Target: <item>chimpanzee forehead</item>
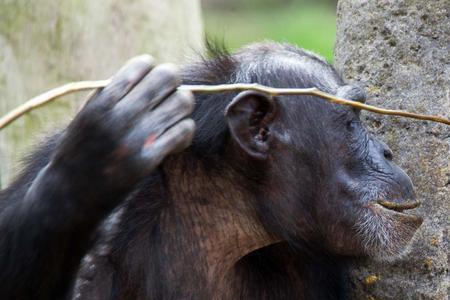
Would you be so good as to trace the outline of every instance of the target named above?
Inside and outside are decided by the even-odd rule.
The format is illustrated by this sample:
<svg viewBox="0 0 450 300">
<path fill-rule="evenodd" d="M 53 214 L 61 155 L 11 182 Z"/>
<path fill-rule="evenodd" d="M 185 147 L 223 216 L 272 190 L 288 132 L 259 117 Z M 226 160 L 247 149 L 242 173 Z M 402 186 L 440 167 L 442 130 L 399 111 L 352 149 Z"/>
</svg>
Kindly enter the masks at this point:
<svg viewBox="0 0 450 300">
<path fill-rule="evenodd" d="M 210 57 L 184 67 L 183 72 L 183 84 L 204 84 L 209 85 L 231 83 L 258 83 L 274 87 L 295 87 L 299 88 L 316 87 L 325 92 L 335 94 L 345 83 L 330 64 L 318 56 L 291 45 L 270 42 L 256 44 L 245 47 L 233 54 L 220 47 L 210 48 Z M 198 153 L 202 156 L 220 153 L 226 140 L 228 129 L 224 113 L 227 106 L 237 94 L 231 93 L 221 94 L 202 94 L 196 95 L 196 104 L 192 117 L 196 121 L 197 129 L 191 148 L 193 152 Z M 290 97 L 280 97 L 288 101 L 282 100 L 283 105 L 294 104 L 283 110 L 289 113 L 288 119 L 296 121 L 296 116 L 307 116 L 302 119 L 312 124 L 321 120 L 320 116 L 325 116 L 330 119 L 336 116 L 335 112 L 342 111 L 338 115 L 344 115 L 350 110 L 346 107 L 330 103 L 319 98 L 315 101 L 310 101 L 303 96 L 294 96 Z M 305 101 L 300 100 L 297 98 L 305 98 Z M 291 97 L 295 101 L 290 101 Z"/>
</svg>

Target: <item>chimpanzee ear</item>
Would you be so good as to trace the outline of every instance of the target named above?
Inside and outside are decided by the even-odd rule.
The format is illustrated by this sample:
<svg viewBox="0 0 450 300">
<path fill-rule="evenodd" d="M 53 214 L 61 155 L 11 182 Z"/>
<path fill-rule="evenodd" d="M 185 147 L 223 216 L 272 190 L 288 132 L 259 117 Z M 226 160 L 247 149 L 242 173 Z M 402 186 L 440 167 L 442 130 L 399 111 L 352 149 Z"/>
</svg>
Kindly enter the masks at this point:
<svg viewBox="0 0 450 300">
<path fill-rule="evenodd" d="M 268 154 L 270 143 L 272 139 L 271 130 L 276 111 L 276 105 L 274 99 L 268 95 L 251 91 L 245 91 L 237 95 L 226 108 L 225 114 L 232 137 L 243 150 L 252 157 L 259 159 L 266 159 Z"/>
</svg>

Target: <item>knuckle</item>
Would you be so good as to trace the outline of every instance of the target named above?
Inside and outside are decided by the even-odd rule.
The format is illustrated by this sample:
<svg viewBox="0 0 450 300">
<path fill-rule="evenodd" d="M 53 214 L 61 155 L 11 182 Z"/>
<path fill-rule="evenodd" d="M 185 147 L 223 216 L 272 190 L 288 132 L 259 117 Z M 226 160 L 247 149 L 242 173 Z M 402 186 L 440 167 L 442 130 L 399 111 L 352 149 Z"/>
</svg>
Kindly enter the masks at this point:
<svg viewBox="0 0 450 300">
<path fill-rule="evenodd" d="M 196 127 L 194 120 L 189 118 L 190 119 L 187 119 L 183 120 L 182 127 L 183 125 L 183 130 L 187 133 L 191 133 L 195 131 Z"/>
<path fill-rule="evenodd" d="M 129 86 L 133 83 L 134 76 L 135 72 L 128 72 L 124 74 L 120 74 L 117 78 L 116 76 L 115 80 L 105 87 L 105 88 L 102 92 L 103 96 L 109 98 L 113 97 L 115 98 L 121 96 L 123 91 Z"/>
<path fill-rule="evenodd" d="M 175 95 L 177 103 L 177 107 L 180 111 L 188 113 L 191 113 L 194 107 L 194 98 L 191 92 L 187 91 L 177 91 Z"/>
<path fill-rule="evenodd" d="M 153 69 L 152 73 L 156 76 L 161 78 L 170 83 L 177 85 L 181 84 L 181 75 L 177 66 L 173 64 L 169 63 L 165 63 L 167 64 L 163 64 L 159 65 Z"/>
<path fill-rule="evenodd" d="M 141 64 L 134 64 L 129 66 L 124 70 L 124 71 L 118 74 L 116 82 L 117 81 L 122 82 L 126 85 L 128 85 L 139 79 L 147 68 L 149 67 Z"/>
<path fill-rule="evenodd" d="M 142 75 L 151 70 L 153 58 L 148 55 L 143 55 L 133 58 L 126 63 L 119 72 L 115 75 L 116 81 L 123 81 L 127 83 L 131 83 L 137 80 L 142 77 Z"/>
<path fill-rule="evenodd" d="M 112 81 L 104 88 L 100 91 L 99 95 L 101 98 L 105 98 L 107 99 L 111 98 L 115 99 L 121 96 L 124 90 L 131 84 L 132 80 L 131 72 L 124 72 L 122 71 L 114 76 Z"/>
<path fill-rule="evenodd" d="M 128 64 L 137 64 L 145 66 L 150 66 L 154 64 L 154 59 L 151 55 L 145 54 L 137 56 L 129 60 Z"/>
</svg>

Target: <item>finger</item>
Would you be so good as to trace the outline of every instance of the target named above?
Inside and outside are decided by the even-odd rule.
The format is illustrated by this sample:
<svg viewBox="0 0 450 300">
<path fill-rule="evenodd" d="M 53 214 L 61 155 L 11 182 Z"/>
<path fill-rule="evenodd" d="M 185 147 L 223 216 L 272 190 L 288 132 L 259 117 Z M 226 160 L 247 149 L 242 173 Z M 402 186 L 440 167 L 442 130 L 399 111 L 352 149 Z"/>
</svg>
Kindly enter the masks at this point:
<svg viewBox="0 0 450 300">
<path fill-rule="evenodd" d="M 181 83 L 181 77 L 176 66 L 172 64 L 164 64 L 156 67 L 149 73 L 129 92 L 127 96 L 114 107 L 114 113 L 121 118 L 127 120 L 134 119 L 138 115 L 155 107 L 165 98 L 175 90 Z"/>
<path fill-rule="evenodd" d="M 166 157 L 170 154 L 182 151 L 191 144 L 195 130 L 195 122 L 191 119 L 184 119 L 165 132 L 150 145 L 145 145 L 141 151 L 141 159 L 145 162 L 145 167 L 147 172 L 152 170 Z"/>
<path fill-rule="evenodd" d="M 151 71 L 155 60 L 150 55 L 142 55 L 133 58 L 126 63 L 113 77 L 110 84 L 101 90 L 99 92 L 95 100 L 92 101 L 95 105 L 107 107 L 111 107 L 123 98 L 137 84 Z"/>
<path fill-rule="evenodd" d="M 150 136 L 156 139 L 168 129 L 178 122 L 192 113 L 194 106 L 194 98 L 191 92 L 187 91 L 177 91 L 164 100 L 158 107 L 151 111 L 146 112 L 141 118 L 137 125 L 136 124 L 127 138 L 127 144 L 136 149 L 141 149 L 144 140 L 145 142 Z"/>
</svg>

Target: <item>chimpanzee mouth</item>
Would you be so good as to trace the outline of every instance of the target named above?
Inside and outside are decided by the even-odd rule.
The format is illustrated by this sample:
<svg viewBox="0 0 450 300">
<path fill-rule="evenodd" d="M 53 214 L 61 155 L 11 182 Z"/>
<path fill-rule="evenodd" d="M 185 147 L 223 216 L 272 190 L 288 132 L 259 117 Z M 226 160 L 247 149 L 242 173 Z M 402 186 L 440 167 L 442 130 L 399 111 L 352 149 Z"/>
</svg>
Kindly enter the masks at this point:
<svg viewBox="0 0 450 300">
<path fill-rule="evenodd" d="M 405 211 L 414 209 L 420 206 L 422 202 L 416 201 L 405 201 L 401 203 L 388 201 L 384 200 L 379 200 L 375 201 L 376 206 L 377 206 L 393 215 L 399 217 L 403 220 L 408 220 L 418 224 L 422 223 L 423 219 L 419 216 L 411 213 L 406 213 Z"/>
<path fill-rule="evenodd" d="M 414 209 L 420 206 L 422 202 L 416 201 L 406 201 L 402 203 L 392 202 L 384 200 L 379 200 L 375 202 L 377 203 L 388 210 L 391 210 L 402 213 L 403 211 L 408 210 Z"/>
</svg>

